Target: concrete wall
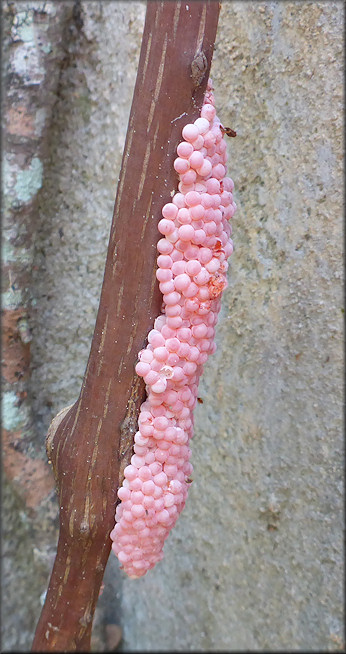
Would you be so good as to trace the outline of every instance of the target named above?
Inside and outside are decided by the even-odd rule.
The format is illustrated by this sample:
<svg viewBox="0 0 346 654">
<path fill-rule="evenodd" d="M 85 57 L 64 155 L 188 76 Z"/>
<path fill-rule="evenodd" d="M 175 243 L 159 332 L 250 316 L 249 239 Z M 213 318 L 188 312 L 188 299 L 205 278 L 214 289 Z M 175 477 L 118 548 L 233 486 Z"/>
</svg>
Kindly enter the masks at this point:
<svg viewBox="0 0 346 654">
<path fill-rule="evenodd" d="M 96 618 L 94 650 L 105 651 L 104 623 L 122 623 L 124 651 L 337 651 L 343 647 L 342 441 L 343 267 L 342 189 L 343 157 L 342 121 L 343 99 L 343 3 L 337 2 L 223 2 L 212 70 L 218 113 L 222 123 L 237 130 L 237 137 L 228 141 L 229 173 L 233 179 L 238 210 L 233 220 L 234 251 L 217 331 L 217 351 L 207 364 L 199 391 L 204 403 L 197 406 L 192 458 L 194 477 L 186 507 L 165 546 L 165 559 L 145 577 L 134 582 L 124 578 L 113 555 L 109 562 Z M 145 9 L 143 2 L 81 2 L 84 24 L 78 37 L 69 41 L 50 133 L 50 147 L 40 199 L 33 288 L 32 385 L 37 428 L 42 447 L 49 422 L 59 409 L 77 399 L 87 359 L 99 298 L 107 241 L 138 59 Z M 47 565 L 47 575 L 56 543 L 51 540 Z M 31 635 L 27 626 L 27 648 Z M 15 639 L 8 641 L 14 651 Z"/>
</svg>

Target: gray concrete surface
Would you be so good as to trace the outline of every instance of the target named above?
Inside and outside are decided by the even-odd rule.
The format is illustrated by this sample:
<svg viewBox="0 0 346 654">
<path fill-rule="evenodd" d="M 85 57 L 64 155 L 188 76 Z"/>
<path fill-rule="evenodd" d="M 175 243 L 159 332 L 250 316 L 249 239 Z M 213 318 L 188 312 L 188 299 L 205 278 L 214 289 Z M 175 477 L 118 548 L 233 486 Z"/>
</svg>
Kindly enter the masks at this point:
<svg viewBox="0 0 346 654">
<path fill-rule="evenodd" d="M 113 556 L 105 575 L 105 590 L 98 607 L 93 648 L 105 651 L 104 622 L 122 622 L 124 651 L 339 651 L 343 645 L 343 306 L 343 136 L 343 4 L 339 2 L 280 2 L 223 2 L 212 70 L 218 114 L 224 124 L 237 130 L 237 139 L 228 139 L 229 173 L 234 181 L 238 211 L 233 220 L 234 251 L 217 332 L 217 351 L 206 365 L 199 392 L 204 402 L 196 408 L 195 436 L 192 443 L 194 476 L 187 505 L 165 546 L 165 559 L 145 577 L 134 582 L 123 577 Z M 50 159 L 46 166 L 41 196 L 34 277 L 33 360 L 32 383 L 38 433 L 42 443 L 51 417 L 77 398 L 87 359 L 97 308 L 116 186 L 136 72 L 145 8 L 142 2 L 82 2 L 84 25 L 79 41 L 70 43 L 51 130 Z"/>
</svg>

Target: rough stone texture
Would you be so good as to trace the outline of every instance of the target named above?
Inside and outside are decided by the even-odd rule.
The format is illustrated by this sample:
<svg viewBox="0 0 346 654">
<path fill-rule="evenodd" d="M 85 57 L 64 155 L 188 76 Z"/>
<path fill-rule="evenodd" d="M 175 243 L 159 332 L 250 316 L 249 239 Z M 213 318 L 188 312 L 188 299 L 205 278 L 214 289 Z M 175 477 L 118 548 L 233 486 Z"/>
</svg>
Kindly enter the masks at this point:
<svg viewBox="0 0 346 654">
<path fill-rule="evenodd" d="M 223 122 L 237 131 L 237 139 L 229 139 L 229 171 L 234 181 L 238 211 L 233 220 L 234 251 L 217 332 L 218 350 L 205 367 L 196 414 L 193 448 L 194 479 L 186 507 L 166 543 L 164 560 L 143 579 L 132 581 L 122 577 L 114 556 L 109 562 L 95 623 L 94 650 L 106 651 L 104 624 L 122 622 L 122 651 L 339 651 L 343 645 L 342 379 L 343 325 L 342 140 L 343 4 L 338 2 L 229 2 L 223 4 L 212 70 L 218 114 Z M 35 302 L 32 350 L 36 421 L 43 447 L 48 424 L 57 411 L 77 398 L 87 359 L 98 303 L 109 229 L 139 52 L 145 4 L 129 2 L 81 2 L 84 25 L 68 46 L 51 133 L 50 160 L 46 165 L 40 203 L 33 291 Z M 29 648 L 32 635 L 28 630 L 17 644 Z M 13 582 L 20 590 L 22 581 L 14 570 Z M 12 630 L 7 649 L 16 650 Z"/>
</svg>

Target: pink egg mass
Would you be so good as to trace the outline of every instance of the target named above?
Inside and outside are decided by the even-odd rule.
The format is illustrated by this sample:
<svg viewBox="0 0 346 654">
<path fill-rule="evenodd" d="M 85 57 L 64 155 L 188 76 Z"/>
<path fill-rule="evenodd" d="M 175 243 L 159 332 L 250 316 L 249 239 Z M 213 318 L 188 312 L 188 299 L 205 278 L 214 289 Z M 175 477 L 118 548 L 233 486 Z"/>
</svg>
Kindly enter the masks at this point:
<svg viewBox="0 0 346 654">
<path fill-rule="evenodd" d="M 132 578 L 141 577 L 163 557 L 164 542 L 185 505 L 192 472 L 189 443 L 193 435 L 193 410 L 197 401 L 199 379 L 208 358 L 216 349 L 214 338 L 222 292 L 226 287 L 227 259 L 233 251 L 230 221 L 236 209 L 232 194 L 234 184 L 230 178 L 225 177 L 227 156 L 223 133 L 215 110 L 212 84 L 209 80 L 200 117 L 192 124 L 186 124 L 182 131 L 183 140 L 178 146 L 174 167 L 179 176 L 178 191 L 162 209 L 162 217 L 157 226 L 162 236 L 157 245 L 158 251 L 156 276 L 163 296 L 162 313 L 155 319 L 154 328 L 148 333 L 148 346 L 139 352 L 136 373 L 145 381 L 147 398 L 140 408 L 137 431 L 134 438 L 134 453 L 129 464 L 124 471 L 124 481 L 118 491 L 119 502 L 115 515 L 115 526 L 111 533 L 112 547 L 126 573 Z"/>
</svg>

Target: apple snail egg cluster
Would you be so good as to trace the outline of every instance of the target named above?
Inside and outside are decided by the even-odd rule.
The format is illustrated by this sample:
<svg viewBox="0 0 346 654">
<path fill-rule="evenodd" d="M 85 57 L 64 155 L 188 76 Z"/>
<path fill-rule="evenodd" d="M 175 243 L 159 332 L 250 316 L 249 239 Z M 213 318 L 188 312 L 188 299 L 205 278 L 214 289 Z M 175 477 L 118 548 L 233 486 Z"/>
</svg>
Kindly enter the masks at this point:
<svg viewBox="0 0 346 654">
<path fill-rule="evenodd" d="M 192 471 L 189 442 L 193 434 L 193 410 L 197 401 L 198 383 L 206 360 L 216 349 L 214 338 L 222 292 L 226 286 L 227 259 L 233 250 L 229 220 L 237 209 L 232 197 L 233 181 L 226 176 L 226 146 L 223 132 L 215 110 L 211 82 L 209 80 L 200 117 L 182 129 L 183 140 L 178 146 L 174 167 L 179 176 L 178 190 L 170 202 L 164 205 L 158 227 L 162 236 L 157 245 L 158 252 L 156 276 L 163 296 L 162 313 L 156 318 L 153 329 L 148 333 L 148 346 L 139 352 L 136 373 L 145 380 L 147 399 L 141 406 L 131 462 L 124 470 L 124 482 L 117 492 L 121 503 L 117 506 L 115 517 L 116 523 L 111 535 L 113 542 L 112 548 L 126 573 L 133 578 L 141 577 L 163 557 L 163 544 L 185 504 Z"/>
</svg>

